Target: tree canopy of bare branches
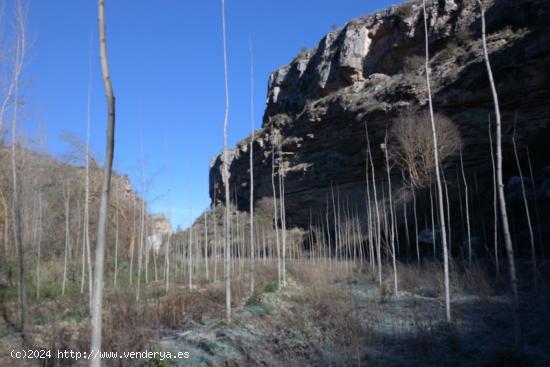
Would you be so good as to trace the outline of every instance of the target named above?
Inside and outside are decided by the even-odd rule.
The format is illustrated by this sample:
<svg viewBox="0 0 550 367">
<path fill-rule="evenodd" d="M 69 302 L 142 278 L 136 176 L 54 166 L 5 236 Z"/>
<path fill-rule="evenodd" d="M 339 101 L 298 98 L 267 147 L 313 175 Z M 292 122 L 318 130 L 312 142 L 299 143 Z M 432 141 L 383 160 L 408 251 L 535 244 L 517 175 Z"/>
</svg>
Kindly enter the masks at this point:
<svg viewBox="0 0 550 367">
<path fill-rule="evenodd" d="M 433 181 L 435 172 L 433 142 L 432 132 L 429 118 L 425 112 L 419 111 L 418 112 L 408 109 L 400 114 L 394 123 L 390 131 L 390 138 L 389 151 L 391 159 L 394 163 L 410 173 L 411 183 L 417 187 L 421 188 L 429 186 Z M 461 141 L 460 133 L 455 123 L 445 115 L 435 114 L 437 129 L 438 150 L 440 162 L 443 166 L 446 159 L 458 152 Z"/>
</svg>

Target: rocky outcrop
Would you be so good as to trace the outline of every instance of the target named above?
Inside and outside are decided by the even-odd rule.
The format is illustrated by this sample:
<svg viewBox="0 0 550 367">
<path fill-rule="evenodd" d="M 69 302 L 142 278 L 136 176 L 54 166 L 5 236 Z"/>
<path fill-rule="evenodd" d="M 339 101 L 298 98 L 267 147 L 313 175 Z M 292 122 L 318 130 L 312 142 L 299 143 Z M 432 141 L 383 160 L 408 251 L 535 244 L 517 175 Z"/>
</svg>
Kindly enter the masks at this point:
<svg viewBox="0 0 550 367">
<path fill-rule="evenodd" d="M 170 235 L 172 232 L 172 226 L 171 222 L 164 214 L 160 213 L 158 214 L 154 214 L 149 216 L 149 219 L 152 223 L 153 230 L 153 234 L 164 235 Z"/>
<path fill-rule="evenodd" d="M 365 124 L 367 124 L 379 186 L 384 187 L 384 162 L 380 144 L 398 114 L 406 106 L 425 107 L 427 98 L 423 71 L 424 35 L 422 9 L 415 1 L 348 22 L 342 29 L 328 33 L 315 48 L 301 53 L 289 64 L 273 72 L 269 77 L 266 108 L 261 129 L 254 136 L 255 201 L 273 195 L 271 181 L 273 136 L 280 136 L 285 165 L 285 188 L 288 225 L 308 226 L 312 217 L 331 209 L 333 193 L 351 211 L 361 214 L 365 205 L 365 165 L 366 149 Z M 542 0 L 496 0 L 487 2 L 486 14 L 490 55 L 501 103 L 504 134 L 505 176 L 517 175 L 511 143 L 511 135 L 515 124 L 522 163 L 526 166 L 526 147 L 529 147 L 535 173 L 550 163 L 550 156 L 545 145 L 550 139 L 550 2 Z M 481 50 L 479 13 L 474 0 L 438 0 L 429 5 L 429 33 L 434 103 L 435 109 L 451 118 L 458 126 L 461 134 L 467 178 L 479 199 L 492 197 L 491 164 L 489 157 L 488 120 L 492 114 L 493 106 Z M 229 152 L 231 198 L 243 211 L 249 207 L 249 136 Z M 220 174 L 222 154 L 213 159 L 210 169 L 210 194 L 213 201 L 224 202 L 224 192 Z M 448 179 L 451 203 L 457 200 L 459 184 L 455 182 L 457 157 L 453 157 L 446 166 L 445 174 Z M 395 190 L 400 190 L 401 174 L 396 168 L 393 172 Z M 481 218 L 485 213 L 483 208 L 476 209 Z"/>
</svg>

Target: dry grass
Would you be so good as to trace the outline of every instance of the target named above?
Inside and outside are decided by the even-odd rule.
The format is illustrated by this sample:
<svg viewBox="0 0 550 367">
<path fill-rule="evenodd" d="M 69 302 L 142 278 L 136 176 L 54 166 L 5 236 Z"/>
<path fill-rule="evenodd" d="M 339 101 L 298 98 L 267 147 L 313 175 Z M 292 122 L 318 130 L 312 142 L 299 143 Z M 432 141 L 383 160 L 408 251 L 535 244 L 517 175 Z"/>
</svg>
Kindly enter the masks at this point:
<svg viewBox="0 0 550 367">
<path fill-rule="evenodd" d="M 415 264 L 399 264 L 398 269 L 398 275 L 400 290 L 406 291 L 424 296 L 433 297 L 441 297 L 444 293 L 444 282 L 443 265 L 437 262 L 424 262 L 420 268 Z M 473 295 L 485 299 L 494 294 L 494 290 L 491 284 L 488 272 L 482 264 L 475 264 L 462 268 L 455 265 L 451 269 L 450 277 L 451 293 L 454 296 Z"/>
<path fill-rule="evenodd" d="M 199 267 L 192 290 L 186 287 L 186 278 L 172 284 L 169 292 L 165 292 L 163 281 L 151 282 L 147 285 L 142 285 L 140 302 L 136 302 L 135 287 L 121 287 L 117 290 L 110 289 L 106 290 L 103 315 L 103 351 L 139 351 L 145 349 L 165 331 L 185 329 L 185 322 L 204 323 L 210 320 L 224 319 L 225 289 L 223 281 L 209 282 L 200 278 L 204 272 Z M 44 297 L 39 304 L 33 305 L 30 309 L 30 316 L 33 321 L 30 342 L 31 346 L 36 348 L 85 350 L 89 349 L 89 321 L 87 309 L 87 294 L 81 295 L 73 289 L 62 298 L 56 287 L 50 298 Z M 249 297 L 249 279 L 248 275 L 249 263 L 233 261 L 232 295 L 233 307 L 240 308 Z M 276 267 L 272 264 L 257 263 L 256 268 L 256 287 L 259 291 L 264 289 L 277 278 Z M 3 313 L 9 324 L 17 325 L 17 305 L 3 303 Z M 219 275 L 224 269 L 220 265 Z M 54 357 L 49 363 L 56 363 Z"/>
</svg>

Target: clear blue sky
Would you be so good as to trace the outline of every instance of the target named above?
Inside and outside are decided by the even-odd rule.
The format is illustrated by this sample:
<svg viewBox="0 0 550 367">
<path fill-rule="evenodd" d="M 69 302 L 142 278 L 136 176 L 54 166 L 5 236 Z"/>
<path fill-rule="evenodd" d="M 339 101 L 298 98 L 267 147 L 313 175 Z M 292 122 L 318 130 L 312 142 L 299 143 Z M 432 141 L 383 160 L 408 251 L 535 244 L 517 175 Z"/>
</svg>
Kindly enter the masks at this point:
<svg viewBox="0 0 550 367">
<path fill-rule="evenodd" d="M 117 99 L 117 117 L 115 163 L 117 171 L 128 174 L 138 190 L 142 150 L 146 175 L 152 180 L 147 195 L 152 212 L 167 212 L 169 189 L 171 193 L 173 224 L 185 226 L 189 223 L 189 207 L 194 217 L 209 206 L 208 185 L 208 168 L 211 158 L 221 150 L 224 106 L 221 7 L 219 0 L 106 0 L 106 11 L 109 58 L 114 88 Z M 33 130 L 37 122 L 47 126 L 48 150 L 56 155 L 67 153 L 68 147 L 60 138 L 65 131 L 84 139 L 85 133 L 89 49 L 92 36 L 93 90 L 91 140 L 94 153 L 101 158 L 104 153 L 105 105 L 97 51 L 97 2 L 92 0 L 29 0 L 29 34 L 33 40 L 22 79 L 27 82 L 23 90 L 26 113 L 25 129 Z M 383 8 L 400 1 L 318 0 L 226 0 L 229 77 L 231 108 L 229 120 L 229 141 L 230 147 L 250 133 L 248 37 L 252 35 L 255 63 L 255 127 L 259 127 L 265 106 L 267 79 L 270 72 L 288 63 L 304 47 L 313 47 L 334 25 L 341 26 L 347 21 Z"/>
</svg>

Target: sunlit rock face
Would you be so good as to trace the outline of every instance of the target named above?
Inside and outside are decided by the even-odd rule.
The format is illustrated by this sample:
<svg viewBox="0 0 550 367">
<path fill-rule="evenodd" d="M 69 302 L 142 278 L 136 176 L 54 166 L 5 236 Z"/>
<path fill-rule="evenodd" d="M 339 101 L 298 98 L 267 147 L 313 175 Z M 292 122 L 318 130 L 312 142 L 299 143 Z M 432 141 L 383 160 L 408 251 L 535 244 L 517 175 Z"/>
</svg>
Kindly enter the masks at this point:
<svg viewBox="0 0 550 367">
<path fill-rule="evenodd" d="M 306 227 L 326 214 L 339 199 L 342 213 L 365 215 L 366 123 L 371 144 L 379 196 L 385 186 L 385 163 L 380 145 L 396 117 L 406 106 L 427 107 L 426 81 L 424 71 L 424 20 L 419 2 L 411 2 L 355 20 L 323 37 L 316 48 L 301 52 L 295 59 L 268 76 L 267 103 L 262 126 L 254 135 L 254 201 L 273 195 L 271 180 L 273 135 L 280 136 L 284 159 L 287 224 Z M 514 124 L 522 162 L 526 165 L 526 147 L 529 147 L 535 177 L 550 161 L 548 152 L 550 107 L 550 2 L 542 0 L 525 1 L 495 0 L 487 3 L 486 15 L 489 51 L 501 104 L 503 128 L 504 170 L 506 177 L 517 175 L 511 141 Z M 492 200 L 491 162 L 489 157 L 488 120 L 493 112 L 492 99 L 482 54 L 479 11 L 474 0 L 438 0 L 428 5 L 428 17 L 431 78 L 435 110 L 450 117 L 460 128 L 467 179 L 478 198 Z M 249 207 L 249 136 L 229 152 L 229 179 L 231 198 L 243 211 Z M 213 158 L 210 168 L 210 194 L 213 201 L 224 202 L 224 192 L 221 171 L 223 154 Z M 452 209 L 458 207 L 457 156 L 446 162 L 445 176 L 449 184 L 449 198 Z M 395 167 L 392 171 L 393 187 L 397 195 L 403 194 L 401 171 Z M 487 214 L 484 206 L 475 209 L 480 217 Z M 407 200 L 398 200 L 398 211 Z"/>
</svg>

